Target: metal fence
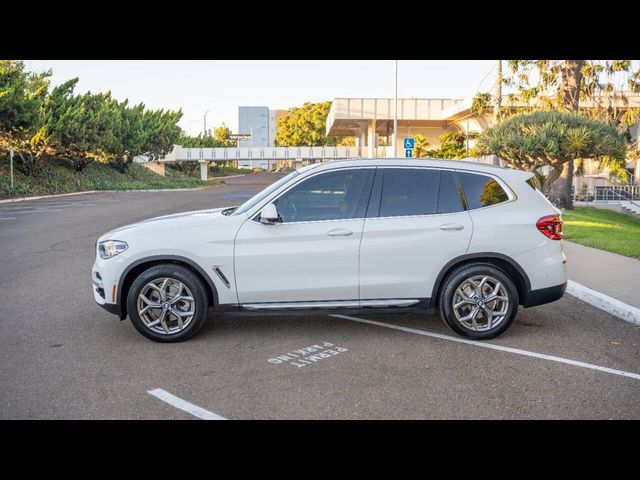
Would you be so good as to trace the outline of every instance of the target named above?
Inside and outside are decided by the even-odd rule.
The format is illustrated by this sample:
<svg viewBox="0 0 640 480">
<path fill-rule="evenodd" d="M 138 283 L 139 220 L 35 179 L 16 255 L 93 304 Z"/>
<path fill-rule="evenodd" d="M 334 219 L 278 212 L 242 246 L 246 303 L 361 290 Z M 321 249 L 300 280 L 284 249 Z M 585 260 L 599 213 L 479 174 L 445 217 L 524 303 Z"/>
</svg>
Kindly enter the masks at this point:
<svg viewBox="0 0 640 480">
<path fill-rule="evenodd" d="M 630 186 L 596 186 L 595 188 L 586 190 L 582 189 L 574 190 L 574 201 L 597 202 L 609 202 L 632 201 L 640 201 L 640 187 L 636 185 L 632 185 Z"/>
</svg>

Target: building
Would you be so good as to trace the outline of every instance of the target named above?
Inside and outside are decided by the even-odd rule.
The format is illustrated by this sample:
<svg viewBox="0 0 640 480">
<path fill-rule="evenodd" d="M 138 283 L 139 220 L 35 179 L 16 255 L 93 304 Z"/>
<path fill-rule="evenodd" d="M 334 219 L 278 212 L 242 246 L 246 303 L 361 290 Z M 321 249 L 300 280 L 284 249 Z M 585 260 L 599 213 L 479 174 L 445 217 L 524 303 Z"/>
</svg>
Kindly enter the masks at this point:
<svg viewBox="0 0 640 480">
<path fill-rule="evenodd" d="M 275 147 L 275 142 L 277 131 L 278 119 L 287 113 L 287 110 L 283 110 L 277 109 L 279 110 L 269 110 L 269 124 L 268 129 L 269 127 L 268 140 L 268 146 Z"/>
<path fill-rule="evenodd" d="M 265 106 L 240 106 L 238 109 L 238 133 L 252 135 L 251 140 L 244 141 L 240 141 L 238 146 L 241 148 L 274 147 L 277 130 L 277 120 L 288 111 L 284 110 L 271 110 Z M 244 160 L 239 163 L 239 167 L 250 168 L 258 167 L 268 169 L 268 163 L 258 159 Z"/>
<path fill-rule="evenodd" d="M 247 141 L 239 141 L 239 148 L 256 147 L 265 147 L 269 146 L 269 108 L 261 106 L 240 106 L 238 109 L 238 133 L 243 134 L 250 134 L 252 138 Z"/>
<path fill-rule="evenodd" d="M 277 132 L 277 122 L 280 117 L 288 112 L 285 110 L 271 110 L 267 107 L 261 106 L 240 106 L 238 109 L 238 133 L 252 135 L 252 140 L 248 141 L 240 141 L 239 147 L 243 148 L 254 147 L 271 147 L 275 146 L 275 140 Z"/>
<path fill-rule="evenodd" d="M 481 114 L 472 109 L 472 99 L 398 98 L 397 109 L 398 133 L 397 150 L 393 151 L 394 100 L 390 98 L 335 98 L 326 121 L 326 135 L 345 136 L 353 136 L 360 151 L 368 157 L 405 157 L 405 152 L 403 142 L 403 138 L 413 138 L 417 134 L 423 134 L 431 150 L 441 147 L 440 135 L 450 132 L 480 132 L 493 125 L 493 110 L 490 106 Z M 611 184 L 607 169 L 600 170 L 595 166 L 595 162 L 587 162 L 584 176 L 575 178 L 575 188 L 582 188 L 585 184 L 590 189 Z M 639 185 L 640 175 L 640 161 L 628 161 L 627 170 L 633 183 Z M 640 107 L 640 96 L 634 95 L 628 97 L 629 103 L 618 107 Z M 640 144 L 640 130 L 637 125 L 630 130 L 634 141 Z M 526 105 L 512 102 L 505 96 L 501 104 L 515 108 Z M 581 108 L 593 108 L 589 101 L 581 101 Z M 470 141 L 471 148 L 474 142 Z"/>
</svg>

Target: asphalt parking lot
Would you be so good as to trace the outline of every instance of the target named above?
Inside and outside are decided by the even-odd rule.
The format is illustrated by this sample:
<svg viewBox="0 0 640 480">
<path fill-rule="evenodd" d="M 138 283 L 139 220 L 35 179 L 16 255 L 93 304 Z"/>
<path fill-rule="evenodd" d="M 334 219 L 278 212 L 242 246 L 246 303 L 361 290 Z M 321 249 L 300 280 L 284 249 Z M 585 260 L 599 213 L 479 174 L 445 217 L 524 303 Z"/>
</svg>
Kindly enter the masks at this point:
<svg viewBox="0 0 640 480">
<path fill-rule="evenodd" d="M 274 180 L 274 175 L 256 174 L 226 180 L 228 184 L 196 191 L 170 192 L 108 192 L 0 205 L 0 419 L 194 419 L 208 415 L 234 419 L 328 419 L 533 418 L 640 419 L 640 328 L 613 317 L 568 295 L 556 303 L 521 311 L 513 326 L 502 336 L 484 343 L 463 342 L 446 328 L 437 315 L 349 316 L 217 317 L 213 315 L 198 336 L 182 344 L 157 344 L 142 337 L 127 320 L 122 322 L 93 303 L 91 275 L 96 237 L 120 225 L 169 213 L 239 204 Z"/>
</svg>

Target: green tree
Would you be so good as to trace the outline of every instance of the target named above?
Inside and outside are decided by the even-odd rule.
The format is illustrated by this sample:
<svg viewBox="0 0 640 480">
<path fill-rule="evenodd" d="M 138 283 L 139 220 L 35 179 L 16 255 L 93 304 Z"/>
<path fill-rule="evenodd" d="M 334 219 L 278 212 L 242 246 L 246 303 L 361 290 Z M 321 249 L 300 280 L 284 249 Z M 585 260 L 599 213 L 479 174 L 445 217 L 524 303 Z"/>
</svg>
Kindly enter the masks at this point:
<svg viewBox="0 0 640 480">
<path fill-rule="evenodd" d="M 300 107 L 295 107 L 291 109 L 284 115 L 279 118 L 275 143 L 278 146 L 318 146 L 327 145 L 334 146 L 339 144 L 342 139 L 341 137 L 328 136 L 325 134 L 326 126 L 326 121 L 331 105 L 331 101 L 315 103 L 306 102 Z"/>
<path fill-rule="evenodd" d="M 429 157 L 435 158 L 456 159 L 461 159 L 467 157 L 466 142 L 467 137 L 465 132 L 449 132 L 439 136 L 441 143 L 440 149 L 430 150 L 427 152 Z M 479 137 L 479 132 L 469 132 L 469 140 L 475 140 Z"/>
<path fill-rule="evenodd" d="M 109 92 L 96 94 L 86 93 L 82 95 L 74 95 L 73 91 L 79 79 L 75 78 L 64 83 L 53 89 L 49 97 L 46 112 L 46 120 L 47 130 L 53 139 L 57 156 L 64 158 L 68 161 L 74 170 L 81 171 L 93 160 L 107 161 L 110 157 L 105 150 L 116 141 L 114 134 L 117 127 L 115 112 L 117 102 L 111 96 Z"/>
<path fill-rule="evenodd" d="M 222 142 L 213 136 L 209 135 L 203 135 L 200 133 L 196 136 L 189 136 L 186 132 L 182 132 L 177 142 L 181 146 L 187 148 L 219 148 L 225 146 Z"/>
<path fill-rule="evenodd" d="M 353 136 L 345 136 L 339 141 L 337 145 L 339 146 L 348 147 L 355 147 L 355 137 Z"/>
<path fill-rule="evenodd" d="M 218 142 L 220 147 L 225 148 L 234 146 L 234 142 L 232 142 L 230 138 L 231 132 L 230 128 L 223 122 L 219 127 L 215 128 L 214 133 L 214 137 Z"/>
<path fill-rule="evenodd" d="M 537 112 L 519 114 L 504 120 L 481 134 L 475 149 L 479 155 L 496 154 L 512 167 L 536 173 L 541 167 L 550 166 L 552 170 L 548 176 L 540 178 L 543 192 L 549 195 L 551 185 L 560 177 L 567 162 L 578 159 L 591 158 L 600 162 L 602 166 L 618 167 L 624 164 L 627 151 L 627 142 L 624 134 L 606 122 L 574 113 L 555 111 L 535 111 Z"/>
<path fill-rule="evenodd" d="M 107 147 L 107 152 L 113 156 L 114 164 L 119 171 L 125 172 L 130 164 L 136 156 L 146 155 L 150 160 L 157 160 L 170 152 L 178 141 L 182 132 L 178 124 L 182 115 L 182 111 L 146 110 L 144 104 L 139 104 L 133 107 L 128 107 L 128 100 L 119 104 L 116 110 L 119 120 L 114 141 Z"/>
<path fill-rule="evenodd" d="M 129 108 L 128 101 L 118 102 L 108 93 L 74 95 L 74 89 L 79 79 L 72 79 L 58 86 L 49 93 L 49 78 L 52 72 L 36 73 L 26 71 L 22 61 L 0 61 L 0 147 L 14 149 L 17 155 L 19 167 L 28 175 L 36 174 L 44 162 L 53 157 L 65 157 L 76 170 L 81 170 L 89 161 L 112 159 L 119 170 L 124 171 L 136 155 L 145 155 L 153 160 L 165 155 L 172 149 L 181 132 L 177 124 L 182 115 L 182 111 L 146 110 L 143 103 Z"/>
<path fill-rule="evenodd" d="M 480 114 L 485 113 L 490 104 L 492 99 L 490 93 L 477 93 L 472 99 L 471 110 L 475 112 Z"/>
<path fill-rule="evenodd" d="M 45 121 L 48 93 L 51 72 L 36 73 L 26 72 L 23 61 L 0 60 L 0 148 L 12 148 L 16 153 L 18 161 L 18 166 L 26 175 L 33 175 L 38 172 L 44 161 L 55 153 L 51 137 L 46 128 Z"/>
<path fill-rule="evenodd" d="M 504 77 L 504 84 L 516 90 L 509 95 L 510 100 L 524 102 L 524 106 L 515 109 L 515 113 L 540 109 L 547 110 L 557 109 L 569 112 L 579 112 L 606 122 L 615 127 L 620 131 L 626 131 L 630 125 L 638 121 L 640 110 L 624 107 L 628 93 L 640 94 L 640 70 L 633 71 L 631 60 L 509 60 L 507 63 L 511 74 Z M 574 171 L 574 161 L 570 161 L 565 164 L 560 181 L 554 185 L 554 196 L 560 197 L 560 206 L 573 209 L 571 190 Z M 499 115 L 508 115 L 513 112 L 510 108 L 504 106 Z M 592 108 L 580 109 L 581 104 L 588 102 Z"/>
</svg>

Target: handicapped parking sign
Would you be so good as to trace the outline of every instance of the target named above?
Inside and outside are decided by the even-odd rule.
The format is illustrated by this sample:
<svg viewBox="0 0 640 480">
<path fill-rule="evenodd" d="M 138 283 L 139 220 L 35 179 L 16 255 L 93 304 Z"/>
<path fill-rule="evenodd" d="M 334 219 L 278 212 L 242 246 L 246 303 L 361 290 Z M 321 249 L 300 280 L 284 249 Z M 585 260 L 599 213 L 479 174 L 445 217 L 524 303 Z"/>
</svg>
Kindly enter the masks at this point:
<svg viewBox="0 0 640 480">
<path fill-rule="evenodd" d="M 413 150 L 411 149 L 406 149 L 405 152 L 405 157 L 408 158 L 412 158 L 413 156 Z"/>
<path fill-rule="evenodd" d="M 404 149 L 414 149 L 414 138 L 404 138 Z"/>
</svg>

